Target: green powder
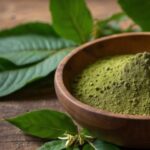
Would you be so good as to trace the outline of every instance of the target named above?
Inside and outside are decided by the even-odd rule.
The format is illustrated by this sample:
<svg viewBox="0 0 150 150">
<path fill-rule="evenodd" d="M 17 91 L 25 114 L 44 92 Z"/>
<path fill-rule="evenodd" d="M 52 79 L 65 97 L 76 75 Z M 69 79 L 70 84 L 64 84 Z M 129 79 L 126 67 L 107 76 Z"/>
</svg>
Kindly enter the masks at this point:
<svg viewBox="0 0 150 150">
<path fill-rule="evenodd" d="M 76 97 L 82 102 L 97 108 L 105 110 L 116 113 L 127 114 L 150 115 L 150 53 L 146 52 L 141 53 L 129 55 L 125 55 L 113 56 L 102 59 L 89 66 L 78 75 L 74 80 L 72 84 L 72 94 Z"/>
</svg>

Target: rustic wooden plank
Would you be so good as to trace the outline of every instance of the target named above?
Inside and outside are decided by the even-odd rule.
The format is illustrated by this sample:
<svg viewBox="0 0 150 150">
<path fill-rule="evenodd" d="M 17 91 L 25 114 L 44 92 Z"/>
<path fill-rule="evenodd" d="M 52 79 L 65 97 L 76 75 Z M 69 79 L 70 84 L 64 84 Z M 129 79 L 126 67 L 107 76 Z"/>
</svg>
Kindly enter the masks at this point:
<svg viewBox="0 0 150 150">
<path fill-rule="evenodd" d="M 22 0 L 1 0 L 0 3 L 0 28 L 8 28 L 16 25 L 20 23 L 24 23 L 30 21 L 39 21 L 50 22 L 51 18 L 49 11 L 48 4 L 48 0 L 34 0 L 30 1 Z M 104 17 L 112 15 L 115 12 L 121 11 L 118 5 L 117 4 L 116 0 L 87 0 L 88 5 L 92 13 L 95 18 L 104 18 Z"/>
</svg>

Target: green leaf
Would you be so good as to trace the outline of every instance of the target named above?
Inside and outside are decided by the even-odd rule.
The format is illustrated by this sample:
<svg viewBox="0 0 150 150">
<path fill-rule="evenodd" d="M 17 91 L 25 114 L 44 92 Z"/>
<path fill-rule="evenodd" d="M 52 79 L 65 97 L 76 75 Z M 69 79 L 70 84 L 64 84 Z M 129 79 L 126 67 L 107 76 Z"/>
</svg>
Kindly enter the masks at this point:
<svg viewBox="0 0 150 150">
<path fill-rule="evenodd" d="M 19 66 L 22 65 L 26 65 L 28 64 L 37 62 L 42 60 L 46 58 L 51 55 L 52 52 L 48 51 L 42 51 L 32 50 L 30 51 L 24 51 L 16 52 L 6 53 L 2 53 L 0 54 L 0 58 L 2 58 L 10 61 L 14 64 Z"/>
<path fill-rule="evenodd" d="M 108 25 L 109 22 L 114 21 L 118 23 L 121 21 L 123 21 L 127 19 L 127 15 L 126 17 L 125 13 L 121 12 L 119 13 L 113 14 L 113 15 L 105 19 L 99 21 L 101 27 L 106 27 L 104 26 Z"/>
<path fill-rule="evenodd" d="M 83 150 L 94 150 L 94 149 L 90 144 L 86 144 L 85 146 L 84 144 Z M 100 148 L 99 150 L 101 150 Z"/>
<path fill-rule="evenodd" d="M 94 33 L 97 34 L 93 36 L 96 37 L 98 37 L 110 35 L 119 33 L 128 32 L 133 32 L 141 30 L 138 28 L 134 29 L 136 28 L 133 28 L 133 24 L 128 27 L 127 26 L 124 30 L 122 27 L 122 24 L 128 20 L 130 19 L 126 16 L 126 14 L 122 12 L 120 13 L 115 14 L 108 18 L 103 20 L 99 20 L 95 26 L 94 31 L 95 29 Z"/>
<path fill-rule="evenodd" d="M 126 19 L 127 17 L 125 13 L 123 12 L 119 12 L 115 14 L 114 14 L 106 19 L 108 21 L 116 20 L 117 21 L 122 21 Z"/>
<path fill-rule="evenodd" d="M 95 150 L 120 150 L 120 148 L 112 144 L 108 143 L 98 140 L 96 140 L 93 144 L 93 145 L 95 148 Z"/>
<path fill-rule="evenodd" d="M 54 71 L 59 63 L 72 49 L 68 48 L 65 49 L 57 51 L 55 51 L 46 59 L 40 62 L 24 68 L 17 68 L 17 69 L 0 72 L 0 97 L 5 96 L 23 87 L 27 84 L 33 81 L 46 76 L 53 71 Z"/>
<path fill-rule="evenodd" d="M 88 9 L 84 0 L 51 0 L 50 3 L 50 9 L 52 14 L 53 26 L 56 32 L 63 37 L 74 41 L 78 43 L 83 43 L 89 40 L 91 32 L 92 32 L 93 22 L 92 17 L 89 10 Z"/>
<path fill-rule="evenodd" d="M 73 42 L 62 39 L 63 38 L 56 37 L 52 34 L 48 36 L 50 37 L 46 37 L 38 35 L 30 35 L 14 36 L 10 37 L 0 38 L 0 58 L 6 59 L 10 61 L 16 65 L 24 65 L 37 62 L 42 60 L 46 58 L 51 55 L 51 53 L 57 50 L 61 49 L 75 45 Z"/>
<path fill-rule="evenodd" d="M 92 136 L 92 135 L 88 129 L 84 128 L 83 128 L 80 133 L 80 134 L 88 136 Z"/>
<path fill-rule="evenodd" d="M 65 133 L 76 134 L 77 132 L 77 127 L 73 122 L 70 117 L 63 113 L 51 110 L 49 110 L 43 109 L 45 110 L 40 110 L 26 113 L 22 115 L 21 115 L 14 118 L 5 119 L 9 122 L 19 128 L 24 132 L 27 134 L 42 138 L 51 139 L 53 139 L 63 135 Z"/>
<path fill-rule="evenodd" d="M 0 31 L 0 38 L 4 37 L 17 36 L 23 35 L 34 34 L 38 35 L 47 36 L 54 35 L 55 37 L 58 36 L 51 26 L 50 24 L 38 22 L 31 22 L 29 23 L 21 24 L 9 29 L 4 29 Z"/>
<path fill-rule="evenodd" d="M 54 141 L 48 142 L 43 145 L 39 148 L 37 149 L 40 150 L 62 150 L 66 147 L 65 146 L 66 141 L 58 140 Z"/>
<path fill-rule="evenodd" d="M 20 25 L 11 29 L 0 31 L 0 97 L 5 96 L 12 93 L 17 90 L 23 87 L 27 84 L 33 81 L 46 76 L 55 70 L 59 62 L 75 47 L 75 43 L 71 41 L 63 39 L 57 35 L 53 29 L 49 24 L 39 23 L 29 23 Z"/>
<path fill-rule="evenodd" d="M 125 13 L 121 12 L 122 13 L 118 13 L 113 15 L 112 16 L 102 20 L 96 20 L 94 26 L 92 34 L 92 38 L 95 39 L 99 37 L 107 36 L 109 35 L 121 33 L 130 32 L 137 32 L 142 31 L 141 28 L 136 25 L 137 24 L 132 23 Z M 129 24 L 126 23 L 128 22 Z"/>
<path fill-rule="evenodd" d="M 139 25 L 144 31 L 150 31 L 150 9 L 149 11 L 150 7 L 150 1 L 148 0 L 118 0 L 118 1 L 122 8 L 131 19 L 133 19 L 133 21 Z"/>
</svg>

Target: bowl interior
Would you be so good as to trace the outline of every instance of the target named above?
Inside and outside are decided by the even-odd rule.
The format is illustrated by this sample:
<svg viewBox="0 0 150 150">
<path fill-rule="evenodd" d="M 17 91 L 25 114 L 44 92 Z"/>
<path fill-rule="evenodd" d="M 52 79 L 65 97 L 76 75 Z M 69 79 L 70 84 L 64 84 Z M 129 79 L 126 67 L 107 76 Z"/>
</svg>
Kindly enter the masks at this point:
<svg viewBox="0 0 150 150">
<path fill-rule="evenodd" d="M 150 53 L 150 34 L 148 33 L 136 33 L 132 34 L 126 34 L 117 36 L 113 36 L 100 39 L 93 42 L 85 45 L 79 48 L 70 54 L 67 59 L 65 66 L 64 64 L 63 75 L 63 80 L 66 87 L 69 92 L 71 93 L 71 83 L 75 76 L 79 73 L 88 65 L 92 63 L 101 58 L 108 56 L 118 55 L 127 54 L 132 54 L 140 52 L 149 51 Z"/>
</svg>

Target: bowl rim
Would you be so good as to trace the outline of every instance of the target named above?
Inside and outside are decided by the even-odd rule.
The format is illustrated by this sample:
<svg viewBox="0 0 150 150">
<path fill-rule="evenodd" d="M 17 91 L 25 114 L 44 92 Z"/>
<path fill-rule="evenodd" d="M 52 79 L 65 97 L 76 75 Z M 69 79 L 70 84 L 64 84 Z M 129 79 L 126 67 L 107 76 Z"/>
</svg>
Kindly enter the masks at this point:
<svg viewBox="0 0 150 150">
<path fill-rule="evenodd" d="M 150 32 L 138 32 L 136 33 L 125 33 L 117 34 L 105 37 L 100 38 L 90 42 L 84 44 L 76 48 L 65 57 L 59 64 L 56 71 L 55 76 L 55 85 L 59 90 L 64 97 L 72 103 L 77 106 L 81 108 L 80 109 L 86 110 L 86 111 L 94 113 L 98 115 L 102 115 L 106 117 L 116 118 L 126 120 L 150 120 L 150 115 L 148 116 L 140 115 L 122 114 L 110 112 L 109 111 L 96 108 L 93 107 L 87 104 L 83 103 L 76 98 L 69 92 L 65 86 L 63 79 L 63 71 L 65 67 L 68 62 L 74 55 L 80 51 L 81 51 L 89 46 L 90 46 L 97 43 L 112 39 L 117 38 L 123 37 L 140 36 L 150 36 Z"/>
</svg>

